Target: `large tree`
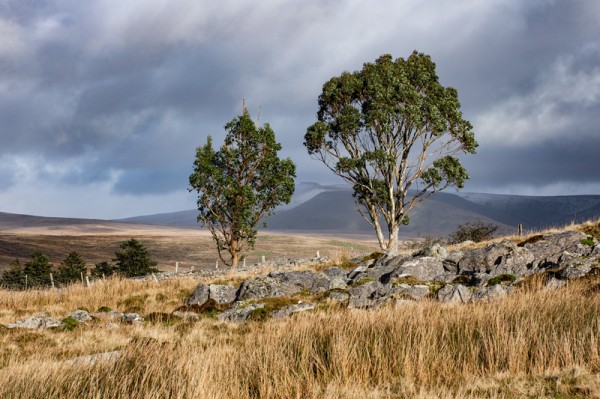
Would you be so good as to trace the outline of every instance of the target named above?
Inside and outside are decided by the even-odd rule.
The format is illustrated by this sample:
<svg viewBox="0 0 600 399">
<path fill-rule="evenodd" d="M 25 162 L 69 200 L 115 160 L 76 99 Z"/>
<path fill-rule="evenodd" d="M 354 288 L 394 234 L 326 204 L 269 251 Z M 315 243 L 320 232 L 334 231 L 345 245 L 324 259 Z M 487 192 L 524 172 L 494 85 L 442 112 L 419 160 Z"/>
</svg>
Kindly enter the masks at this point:
<svg viewBox="0 0 600 399">
<path fill-rule="evenodd" d="M 354 196 L 359 212 L 374 227 L 381 249 L 392 252 L 396 251 L 400 225 L 409 223 L 408 215 L 414 205 L 428 198 L 434 193 L 450 186 L 461 188 L 469 175 L 455 156 L 458 153 L 474 153 L 477 146 L 471 124 L 462 117 L 457 92 L 454 88 L 441 86 L 431 57 L 414 51 L 408 59 L 394 59 L 389 55 L 383 55 L 373 63 L 366 63 L 360 71 L 343 73 L 325 83 L 319 99 L 318 121 L 307 129 L 304 143 L 309 153 L 353 186 Z M 382 225 L 387 227 L 387 236 Z"/>
<path fill-rule="evenodd" d="M 220 259 L 227 265 L 237 266 L 242 250 L 254 247 L 257 231 L 255 227 L 262 218 L 270 214 L 275 207 L 283 203 L 289 203 L 294 192 L 295 165 L 289 158 L 282 160 L 277 156 L 282 147 L 275 139 L 275 134 L 268 124 L 258 128 L 244 106 L 242 115 L 236 117 L 225 126 L 226 134 L 224 143 L 218 151 L 213 150 L 212 139 L 209 135 L 206 145 L 197 149 L 194 170 L 189 179 L 191 189 L 198 191 L 198 221 L 209 229 L 215 241 Z"/>
</svg>

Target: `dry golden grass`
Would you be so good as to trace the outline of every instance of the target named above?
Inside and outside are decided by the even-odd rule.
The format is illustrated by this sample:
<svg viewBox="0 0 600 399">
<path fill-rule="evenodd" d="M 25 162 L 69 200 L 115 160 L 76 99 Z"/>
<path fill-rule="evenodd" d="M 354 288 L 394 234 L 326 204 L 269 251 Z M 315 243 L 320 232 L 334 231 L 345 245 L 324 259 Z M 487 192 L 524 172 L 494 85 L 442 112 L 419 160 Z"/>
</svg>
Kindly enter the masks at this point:
<svg viewBox="0 0 600 399">
<path fill-rule="evenodd" d="M 125 325 L 107 326 L 105 321 L 94 321 L 73 331 L 19 331 L 0 329 L 0 398 L 165 398 L 359 398 L 466 397 L 513 398 L 524 397 L 573 398 L 600 397 L 600 278 L 589 278 L 555 291 L 542 290 L 535 283 L 500 302 L 463 305 L 446 305 L 433 302 L 414 303 L 372 311 L 338 309 L 322 310 L 281 321 L 251 322 L 241 325 L 233 325 L 206 318 L 196 323 Z M 80 306 L 93 310 L 101 306 L 118 308 L 130 298 L 143 297 L 143 313 L 172 311 L 191 291 L 198 281 L 176 278 L 162 283 L 114 280 L 87 289 L 76 285 L 63 291 L 0 292 L 1 323 L 7 323 L 43 310 L 56 317 L 63 317 Z M 76 356 L 121 350 L 120 359 L 87 366 L 66 361 Z"/>
<path fill-rule="evenodd" d="M 180 321 L 173 323 L 147 322 L 140 325 L 113 324 L 105 320 L 95 320 L 72 331 L 33 331 L 0 329 L 0 398 L 373 398 L 600 398 L 600 276 L 594 276 L 573 282 L 557 291 L 544 290 L 541 281 L 534 278 L 506 299 L 497 302 L 454 305 L 426 302 L 393 305 L 374 311 L 349 310 L 324 302 L 317 311 L 300 314 L 285 320 L 271 320 L 234 325 L 206 317 L 195 323 Z M 61 319 L 80 307 L 95 310 L 104 305 L 119 310 L 134 306 L 144 315 L 154 312 L 171 312 L 189 296 L 199 280 L 179 278 L 160 282 L 111 279 L 86 288 L 78 284 L 59 291 L 0 292 L 0 323 L 4 324 L 42 312 Z M 80 356 L 120 350 L 120 358 L 87 365 L 69 361 Z M 220 280 L 239 281 L 255 273 L 231 273 Z M 576 228 L 597 228 L 600 222 L 596 221 Z M 345 258 L 340 250 L 338 263 Z"/>
</svg>

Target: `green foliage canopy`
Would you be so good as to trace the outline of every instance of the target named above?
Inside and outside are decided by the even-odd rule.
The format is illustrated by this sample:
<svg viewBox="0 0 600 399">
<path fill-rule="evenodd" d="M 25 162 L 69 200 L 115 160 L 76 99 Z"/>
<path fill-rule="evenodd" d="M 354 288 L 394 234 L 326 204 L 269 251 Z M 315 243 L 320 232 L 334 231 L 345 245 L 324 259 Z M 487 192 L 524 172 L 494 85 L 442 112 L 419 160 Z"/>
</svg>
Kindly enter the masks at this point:
<svg viewBox="0 0 600 399">
<path fill-rule="evenodd" d="M 158 271 L 155 267 L 157 263 L 151 260 L 149 253 L 142 243 L 135 239 L 131 238 L 131 239 L 120 244 L 120 250 L 115 253 L 116 271 L 126 277 L 134 277 L 146 275 Z"/>
<path fill-rule="evenodd" d="M 434 193 L 450 186 L 461 188 L 469 175 L 455 156 L 458 152 L 474 154 L 477 146 L 471 124 L 462 117 L 457 92 L 454 88 L 441 86 L 434 65 L 429 56 L 415 51 L 409 58 L 393 60 L 392 55 L 383 55 L 373 63 L 366 63 L 361 71 L 345 72 L 325 83 L 319 101 L 317 121 L 307 129 L 304 143 L 309 153 L 353 186 L 355 199 L 360 213 L 374 227 L 382 250 L 396 250 L 399 225 L 408 223 L 408 213 L 415 204 L 428 198 Z M 383 236 L 381 220 L 387 225 L 388 239 Z"/>
<path fill-rule="evenodd" d="M 60 283 L 65 284 L 72 283 L 80 280 L 82 275 L 87 275 L 86 263 L 79 253 L 74 251 L 69 253 L 58 268 L 57 279 Z"/>
<path fill-rule="evenodd" d="M 277 152 L 281 150 L 281 145 L 276 141 L 274 132 L 268 124 L 258 128 L 245 108 L 243 113 L 225 125 L 226 135 L 224 143 L 218 151 L 213 150 L 212 137 L 208 137 L 206 145 L 197 149 L 193 172 L 189 178 L 191 189 L 198 191 L 198 221 L 209 229 L 215 241 L 220 258 L 225 264 L 236 265 L 245 246 L 254 247 L 257 231 L 255 227 L 262 218 L 270 214 L 277 205 L 290 202 L 294 189 L 295 166 L 291 159 L 280 159 Z M 224 252 L 229 254 L 228 260 L 223 256 Z"/>
</svg>

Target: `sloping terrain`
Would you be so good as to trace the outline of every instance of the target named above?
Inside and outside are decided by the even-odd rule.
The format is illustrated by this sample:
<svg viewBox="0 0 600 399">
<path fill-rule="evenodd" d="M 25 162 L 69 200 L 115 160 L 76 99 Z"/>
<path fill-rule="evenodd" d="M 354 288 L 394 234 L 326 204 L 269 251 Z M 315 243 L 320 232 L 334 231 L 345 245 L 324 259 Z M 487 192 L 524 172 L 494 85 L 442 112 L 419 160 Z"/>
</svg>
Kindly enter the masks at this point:
<svg viewBox="0 0 600 399">
<path fill-rule="evenodd" d="M 600 195 L 578 196 L 556 196 L 544 197 L 465 193 L 441 192 L 415 207 L 410 215 L 411 223 L 407 226 L 402 226 L 400 235 L 407 239 L 427 235 L 444 236 L 454 231 L 459 224 L 477 220 L 498 225 L 500 234 L 514 232 L 518 224 L 523 224 L 524 228 L 534 230 L 592 219 L 600 216 Z M 373 235 L 372 228 L 357 212 L 350 188 L 346 186 L 322 186 L 315 183 L 300 183 L 291 204 L 278 208 L 273 215 L 265 220 L 268 226 L 267 230 L 345 234 Z M 179 212 L 135 217 L 121 220 L 125 222 L 141 223 L 198 228 L 196 209 Z"/>
</svg>

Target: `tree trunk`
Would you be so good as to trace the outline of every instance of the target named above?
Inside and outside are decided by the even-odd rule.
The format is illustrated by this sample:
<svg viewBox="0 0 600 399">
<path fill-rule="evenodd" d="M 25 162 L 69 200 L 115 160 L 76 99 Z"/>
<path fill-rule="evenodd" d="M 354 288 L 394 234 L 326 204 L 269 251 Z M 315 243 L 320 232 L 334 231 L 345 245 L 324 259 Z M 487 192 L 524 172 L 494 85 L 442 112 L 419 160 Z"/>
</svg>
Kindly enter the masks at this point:
<svg viewBox="0 0 600 399">
<path fill-rule="evenodd" d="M 388 239 L 387 249 L 386 249 L 388 254 L 397 254 L 398 248 L 398 242 L 399 226 L 400 225 L 397 224 L 393 225 L 389 232 L 389 241 Z"/>
<path fill-rule="evenodd" d="M 233 267 L 237 267 L 239 263 L 239 246 L 240 244 L 238 240 L 232 240 L 231 245 L 229 250 L 231 257 L 231 266 Z"/>
</svg>

